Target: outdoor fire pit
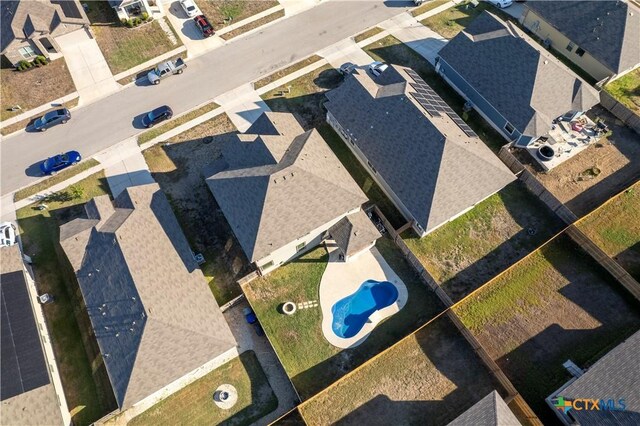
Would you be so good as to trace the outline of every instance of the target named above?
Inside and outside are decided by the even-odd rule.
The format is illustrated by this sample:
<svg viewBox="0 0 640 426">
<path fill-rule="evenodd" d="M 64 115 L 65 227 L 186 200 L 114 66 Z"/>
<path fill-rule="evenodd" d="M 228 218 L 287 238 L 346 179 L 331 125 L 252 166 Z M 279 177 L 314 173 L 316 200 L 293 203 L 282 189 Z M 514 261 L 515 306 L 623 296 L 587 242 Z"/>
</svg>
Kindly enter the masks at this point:
<svg viewBox="0 0 640 426">
<path fill-rule="evenodd" d="M 547 145 L 542 145 L 538 150 L 538 157 L 543 161 L 549 161 L 553 159 L 555 155 L 555 151 L 551 146 Z"/>
</svg>

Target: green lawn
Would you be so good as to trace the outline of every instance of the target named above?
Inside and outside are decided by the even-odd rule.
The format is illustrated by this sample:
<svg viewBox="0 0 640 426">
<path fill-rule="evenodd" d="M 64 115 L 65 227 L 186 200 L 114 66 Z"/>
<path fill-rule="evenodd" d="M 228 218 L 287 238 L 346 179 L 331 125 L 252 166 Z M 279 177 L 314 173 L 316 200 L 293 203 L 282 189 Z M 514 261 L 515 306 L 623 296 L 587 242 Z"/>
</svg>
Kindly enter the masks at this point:
<svg viewBox="0 0 640 426">
<path fill-rule="evenodd" d="M 408 67 L 416 71 L 439 95 L 457 114 L 461 116 L 491 150 L 497 153 L 506 142 L 502 136 L 498 133 L 480 116 L 474 110 L 467 113 L 463 113 L 464 100 L 438 75 L 433 67 L 427 60 L 393 36 L 388 36 L 365 47 L 365 51 L 376 60 Z"/>
<path fill-rule="evenodd" d="M 420 6 L 414 9 L 410 12 L 413 17 L 416 17 L 427 12 L 432 10 L 449 2 L 449 0 L 429 0 Z"/>
<path fill-rule="evenodd" d="M 611 94 L 615 98 L 640 116 L 640 69 L 635 70 L 605 86 L 605 90 Z"/>
<path fill-rule="evenodd" d="M 376 27 L 371 28 L 355 36 L 354 35 L 354 40 L 357 44 L 358 43 L 374 36 L 384 31 L 382 28 L 376 26 Z"/>
<path fill-rule="evenodd" d="M 18 201 L 29 197 L 39 193 L 76 175 L 100 164 L 96 159 L 90 159 L 81 162 L 76 166 L 63 171 L 54 176 L 48 178 L 41 182 L 18 191 L 14 195 L 14 201 Z"/>
<path fill-rule="evenodd" d="M 520 182 L 516 181 L 477 205 L 463 215 L 437 229 L 423 238 L 419 238 L 411 231 L 406 231 L 403 235 L 404 241 L 429 272 L 454 301 L 460 299 L 538 247 L 562 228 L 562 222 Z"/>
<path fill-rule="evenodd" d="M 220 106 L 214 102 L 210 102 L 194 110 L 169 121 L 164 124 L 142 133 L 138 137 L 138 144 L 142 145 L 169 131 L 194 119 L 214 110 Z"/>
<path fill-rule="evenodd" d="M 96 384 L 92 376 L 92 368 L 83 344 L 83 339 L 88 339 L 87 330 L 80 328 L 76 315 L 81 308 L 81 300 L 73 272 L 59 244 L 59 226 L 84 213 L 82 204 L 96 196 L 108 193 L 108 187 L 102 171 L 89 177 L 74 185 L 82 195 L 77 198 L 61 201 L 70 198 L 60 193 L 47 202 L 48 210 L 41 211 L 33 209 L 33 205 L 22 208 L 17 213 L 25 254 L 31 256 L 36 280 L 40 293 L 51 293 L 55 298 L 55 303 L 49 304 L 43 306 L 69 410 L 71 411 L 73 424 L 87 425 L 107 414 L 112 408 L 107 408 L 107 398 Z"/>
<path fill-rule="evenodd" d="M 251 282 L 244 287 L 245 294 L 258 315 L 263 326 L 295 387 L 303 399 L 310 397 L 367 359 L 391 345 L 423 324 L 443 309 L 437 298 L 419 279 L 391 240 L 382 237 L 375 245 L 397 274 L 401 277 L 410 292 L 408 302 L 401 311 L 380 324 L 364 342 L 354 350 L 341 350 L 332 346 L 324 339 L 321 329 L 322 314 L 319 308 L 299 311 L 293 318 L 278 313 L 278 306 L 286 300 L 319 300 L 319 284 L 326 266 L 327 256 L 324 247 L 319 247 L 267 275 Z"/>
<path fill-rule="evenodd" d="M 375 424 L 422 425 L 446 425 L 494 389 L 500 389 L 471 347 L 446 316 L 439 318 L 421 330 L 391 348 L 344 380 L 299 406 L 299 410 L 310 424 L 317 425 L 340 424 L 371 424 L 373 419 Z"/>
<path fill-rule="evenodd" d="M 307 58 L 293 64 L 281 70 L 277 71 L 262 78 L 255 82 L 253 85 L 256 90 L 265 86 L 284 77 L 301 69 L 321 60 L 323 58 L 317 55 L 316 55 L 312 55 Z"/>
<path fill-rule="evenodd" d="M 271 388 L 254 352 L 247 351 L 172 395 L 131 420 L 128 425 L 132 426 L 153 425 L 210 425 L 217 424 L 238 425 L 249 425 L 276 409 L 278 404 L 277 399 Z M 230 410 L 223 410 L 217 407 L 213 400 L 214 391 L 222 384 L 232 384 L 238 392 L 238 401 Z"/>
<path fill-rule="evenodd" d="M 610 256 L 614 257 L 636 280 L 640 280 L 640 220 L 638 220 L 640 209 L 640 182 L 630 188 L 584 218 L 576 225 Z"/>
<path fill-rule="evenodd" d="M 487 3 L 481 1 L 475 8 L 470 2 L 464 2 L 428 18 L 421 21 L 422 24 L 437 32 L 445 38 L 450 39 L 456 36 L 460 32 L 477 16 L 483 11 L 488 9 L 492 12 L 496 12 L 495 8 Z M 433 2 L 429 2 L 426 6 Z"/>
<path fill-rule="evenodd" d="M 454 311 L 496 361 L 545 424 L 554 419 L 543 399 L 571 377 L 561 365 L 569 358 L 582 368 L 589 365 L 640 327 L 640 306 L 603 270 L 567 237 L 561 236 L 527 258 L 456 307 Z"/>
</svg>

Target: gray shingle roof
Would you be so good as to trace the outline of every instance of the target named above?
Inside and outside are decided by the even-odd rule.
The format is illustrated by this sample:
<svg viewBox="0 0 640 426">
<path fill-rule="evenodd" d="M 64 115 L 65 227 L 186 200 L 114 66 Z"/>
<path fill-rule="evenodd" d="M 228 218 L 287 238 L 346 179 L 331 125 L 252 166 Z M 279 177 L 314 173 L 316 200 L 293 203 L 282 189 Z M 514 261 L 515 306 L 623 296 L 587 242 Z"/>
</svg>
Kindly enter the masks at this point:
<svg viewBox="0 0 640 426">
<path fill-rule="evenodd" d="M 226 217 L 247 256 L 252 262 L 263 258 L 277 249 L 307 234 L 313 230 L 360 206 L 368 200 L 316 130 L 304 131 L 292 114 L 264 113 L 247 132 L 223 148 L 223 157 L 208 173 L 207 183 Z M 267 134 L 250 134 L 249 131 L 263 131 Z"/>
<path fill-rule="evenodd" d="M 613 420 L 610 414 L 605 415 L 572 410 L 568 412 L 583 425 L 616 424 L 632 424 L 637 425 L 640 420 L 640 363 L 640 332 L 637 332 L 613 349 L 594 364 L 581 376 L 558 394 L 566 399 L 585 398 L 595 398 L 612 399 L 616 401 L 621 398 L 625 399 L 626 411 L 621 413 L 614 413 Z M 615 423 L 624 419 L 636 420 L 632 422 Z M 615 416 L 619 417 L 616 421 Z"/>
<path fill-rule="evenodd" d="M 571 110 L 586 111 L 599 102 L 597 91 L 581 79 L 528 36 L 511 24 L 505 22 L 486 11 L 480 15 L 462 32 L 455 37 L 439 52 L 439 56 L 452 67 L 505 118 L 522 134 L 534 136 L 543 136 L 551 129 L 552 120 Z"/>
<path fill-rule="evenodd" d="M 16 39 L 23 39 L 32 35 L 34 31 L 41 31 L 55 36 L 66 32 L 65 26 L 60 26 L 61 23 L 66 22 L 89 24 L 88 18 L 77 0 L 69 0 L 64 4 L 59 1 L 43 0 L 1 0 L 0 5 L 0 51 L 4 52 Z"/>
<path fill-rule="evenodd" d="M 493 391 L 454 420 L 447 426 L 521 426 L 521 424 L 498 393 L 497 391 Z"/>
<path fill-rule="evenodd" d="M 348 215 L 339 221 L 328 230 L 330 234 L 342 251 L 347 257 L 354 255 L 369 246 L 378 239 L 381 235 L 363 210 Z"/>
<path fill-rule="evenodd" d="M 614 73 L 618 73 L 634 66 L 640 62 L 640 10 L 624 1 L 610 0 L 606 1 L 580 0 L 565 1 L 549 0 L 535 0 L 525 5 L 577 45 L 585 50 Z"/>
<path fill-rule="evenodd" d="M 413 90 L 407 81 L 413 82 L 406 69 L 392 64 L 382 75 L 389 73 L 396 75 L 378 79 L 363 71 L 359 71 L 347 77 L 339 87 L 327 93 L 329 102 L 325 104 L 328 110 L 351 136 L 355 144 L 363 153 L 381 177 L 386 182 L 423 229 L 429 231 L 499 190 L 516 178 L 479 138 L 467 136 L 445 113 L 438 117 L 431 117 L 416 102 L 410 94 Z M 393 90 L 384 89 L 383 81 L 392 81 Z M 404 82 L 398 91 L 396 80 L 399 75 Z"/>
<path fill-rule="evenodd" d="M 128 188 L 115 199 L 113 208 L 109 208 L 109 196 L 98 197 L 86 205 L 87 215 L 92 219 L 77 219 L 61 226 L 61 244 L 75 271 L 107 370 L 118 405 L 123 409 L 127 408 L 235 346 L 236 342 L 204 278 L 193 257 L 188 244 L 165 196 L 156 184 Z"/>
</svg>

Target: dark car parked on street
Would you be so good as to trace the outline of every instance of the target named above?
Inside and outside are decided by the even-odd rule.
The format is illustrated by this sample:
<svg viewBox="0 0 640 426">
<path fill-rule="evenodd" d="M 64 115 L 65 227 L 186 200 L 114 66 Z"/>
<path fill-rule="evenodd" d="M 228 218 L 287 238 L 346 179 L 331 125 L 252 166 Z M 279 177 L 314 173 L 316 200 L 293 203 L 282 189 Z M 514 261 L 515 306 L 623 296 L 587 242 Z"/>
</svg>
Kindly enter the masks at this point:
<svg viewBox="0 0 640 426">
<path fill-rule="evenodd" d="M 76 151 L 68 151 L 70 152 L 60 154 L 49 158 L 44 161 L 40 164 L 40 169 L 44 175 L 55 175 L 59 171 L 76 164 L 81 161 L 81 155 Z"/>
<path fill-rule="evenodd" d="M 162 121 L 172 118 L 173 114 L 172 110 L 169 106 L 165 105 L 153 110 L 147 114 L 142 118 L 142 123 L 145 127 L 150 128 Z"/>
<path fill-rule="evenodd" d="M 199 15 L 194 18 L 194 21 L 196 25 L 200 30 L 202 34 L 205 38 L 208 37 L 213 36 L 215 33 L 213 27 L 208 20 L 205 15 Z"/>
<path fill-rule="evenodd" d="M 34 122 L 34 129 L 41 131 L 46 131 L 48 128 L 58 124 L 64 124 L 68 122 L 71 118 L 70 111 L 66 108 L 62 108 L 52 111 L 48 112 Z"/>
</svg>

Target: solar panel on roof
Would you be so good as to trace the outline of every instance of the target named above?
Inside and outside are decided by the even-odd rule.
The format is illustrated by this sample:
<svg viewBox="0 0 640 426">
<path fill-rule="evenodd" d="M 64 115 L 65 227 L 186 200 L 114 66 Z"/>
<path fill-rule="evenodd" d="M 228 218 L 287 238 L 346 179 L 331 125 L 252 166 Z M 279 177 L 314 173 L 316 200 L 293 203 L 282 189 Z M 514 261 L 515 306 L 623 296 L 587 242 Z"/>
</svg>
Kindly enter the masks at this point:
<svg viewBox="0 0 640 426">
<path fill-rule="evenodd" d="M 452 120 L 456 123 L 467 136 L 471 137 L 475 137 L 477 136 L 473 130 L 456 114 L 452 111 L 452 113 L 448 114 Z"/>
<path fill-rule="evenodd" d="M 0 400 L 4 400 L 50 383 L 47 367 L 44 357 L 37 326 L 34 317 L 24 276 L 22 271 L 2 274 L 0 281 L 1 315 L 0 319 L 2 356 L 0 358 Z"/>
</svg>

